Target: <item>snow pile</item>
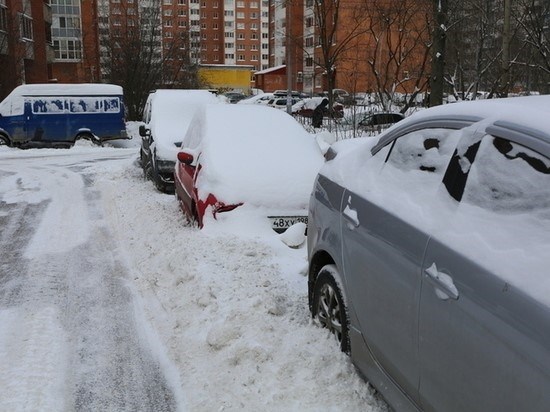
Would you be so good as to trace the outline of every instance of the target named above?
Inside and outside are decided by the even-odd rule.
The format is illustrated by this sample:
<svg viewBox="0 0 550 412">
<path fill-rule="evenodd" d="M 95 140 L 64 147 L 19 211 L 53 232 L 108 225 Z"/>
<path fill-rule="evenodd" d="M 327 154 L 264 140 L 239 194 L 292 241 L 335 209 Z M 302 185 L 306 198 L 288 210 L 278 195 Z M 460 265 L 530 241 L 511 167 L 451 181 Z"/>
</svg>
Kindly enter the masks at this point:
<svg viewBox="0 0 550 412">
<path fill-rule="evenodd" d="M 145 313 L 150 324 L 154 325 L 171 359 L 179 370 L 187 402 L 186 409 L 196 411 L 229 410 L 347 410 L 351 411 L 386 410 L 383 402 L 375 399 L 368 385 L 358 377 L 348 358 L 339 352 L 338 344 L 327 332 L 312 325 L 307 305 L 306 248 L 291 249 L 282 243 L 278 235 L 260 222 L 260 215 L 248 214 L 245 208 L 221 215 L 220 219 L 203 230 L 187 226 L 173 197 L 156 193 L 149 182 L 143 182 L 140 169 L 129 163 L 123 169 L 100 172 L 97 183 L 104 196 L 104 205 L 110 224 L 124 248 L 137 287 L 145 302 Z"/>
</svg>

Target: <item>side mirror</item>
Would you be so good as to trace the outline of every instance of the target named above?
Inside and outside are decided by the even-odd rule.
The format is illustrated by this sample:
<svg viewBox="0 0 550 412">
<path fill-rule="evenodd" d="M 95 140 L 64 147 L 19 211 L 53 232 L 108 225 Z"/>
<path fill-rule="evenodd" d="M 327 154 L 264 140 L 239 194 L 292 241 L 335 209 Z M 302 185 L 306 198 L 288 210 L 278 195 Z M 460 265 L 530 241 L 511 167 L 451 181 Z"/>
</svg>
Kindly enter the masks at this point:
<svg viewBox="0 0 550 412">
<path fill-rule="evenodd" d="M 145 137 L 149 135 L 149 129 L 144 125 L 140 125 L 139 128 L 139 134 L 141 137 Z"/>
<path fill-rule="evenodd" d="M 192 164 L 194 160 L 194 156 L 193 155 L 186 152 L 180 151 L 179 153 L 178 151 L 177 157 L 178 161 L 182 163 L 187 165 L 191 165 Z"/>
</svg>

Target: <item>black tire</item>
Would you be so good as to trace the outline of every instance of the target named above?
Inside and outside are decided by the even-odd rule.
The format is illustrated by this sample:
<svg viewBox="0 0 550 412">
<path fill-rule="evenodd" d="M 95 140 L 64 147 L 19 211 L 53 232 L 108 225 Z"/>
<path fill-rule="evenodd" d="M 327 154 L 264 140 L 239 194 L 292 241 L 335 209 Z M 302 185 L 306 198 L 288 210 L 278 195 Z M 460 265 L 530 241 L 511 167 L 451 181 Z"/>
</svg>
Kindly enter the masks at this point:
<svg viewBox="0 0 550 412">
<path fill-rule="evenodd" d="M 173 194 L 175 190 L 174 183 L 171 183 L 163 181 L 157 169 L 155 164 L 151 165 L 151 179 L 157 189 L 158 190 L 163 193 L 169 194 Z"/>
<path fill-rule="evenodd" d="M 349 321 L 347 309 L 343 297 L 342 291 L 335 278 L 340 278 L 335 265 L 326 265 L 320 270 L 315 282 L 313 298 L 312 313 L 315 322 L 320 326 L 328 329 L 330 333 L 334 334 L 340 344 L 342 352 L 350 354 L 349 329 Z"/>
<path fill-rule="evenodd" d="M 8 138 L 4 135 L 0 134 L 0 146 L 10 146 L 10 143 Z"/>
<path fill-rule="evenodd" d="M 81 133 L 76 136 L 75 142 L 78 140 L 83 139 L 88 140 L 94 144 L 99 145 L 97 146 L 102 146 L 102 144 L 101 140 L 94 135 L 90 133 Z"/>
</svg>

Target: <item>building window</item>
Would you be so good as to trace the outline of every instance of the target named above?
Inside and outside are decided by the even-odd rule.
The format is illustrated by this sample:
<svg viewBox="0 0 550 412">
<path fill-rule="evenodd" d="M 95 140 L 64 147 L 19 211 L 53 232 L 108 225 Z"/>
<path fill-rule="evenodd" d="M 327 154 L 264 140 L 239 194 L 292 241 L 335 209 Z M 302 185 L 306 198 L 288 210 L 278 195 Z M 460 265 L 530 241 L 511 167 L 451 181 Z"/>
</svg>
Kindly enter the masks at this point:
<svg viewBox="0 0 550 412">
<path fill-rule="evenodd" d="M 233 48 L 234 48 L 234 43 L 233 43 L 227 42 L 229 43 L 225 43 L 224 46 L 226 49 Z"/>
<path fill-rule="evenodd" d="M 314 38 L 312 36 L 305 38 L 305 46 L 308 47 L 313 47 L 314 45 Z"/>
<path fill-rule="evenodd" d="M 2 4 L 5 2 L 0 1 L 0 31 L 7 32 L 7 8 L 5 4 Z"/>
<path fill-rule="evenodd" d="M 234 54 L 230 53 L 226 53 L 224 57 L 227 59 L 234 59 Z"/>
<path fill-rule="evenodd" d="M 243 54 L 239 54 L 238 57 L 238 61 L 243 61 L 245 60 L 245 56 Z"/>
<path fill-rule="evenodd" d="M 245 13 L 243 12 L 237 12 L 237 19 L 244 19 L 245 17 Z"/>
<path fill-rule="evenodd" d="M 230 16 L 230 17 L 234 16 L 234 14 L 233 10 L 225 10 L 224 13 L 225 16 Z"/>
<path fill-rule="evenodd" d="M 21 16 L 21 37 L 26 40 L 33 40 L 33 26 L 32 24 L 33 22 L 31 17 L 23 14 Z"/>
<path fill-rule="evenodd" d="M 306 67 L 313 67 L 313 59 L 312 57 L 308 57 L 305 59 L 305 63 Z"/>
<path fill-rule="evenodd" d="M 61 60 L 73 60 L 82 59 L 81 41 L 77 40 L 59 39 L 61 40 L 54 40 L 54 46 L 55 58 Z"/>
<path fill-rule="evenodd" d="M 307 17 L 305 22 L 305 26 L 308 28 L 312 27 L 314 24 L 314 18 L 312 17 Z"/>
</svg>

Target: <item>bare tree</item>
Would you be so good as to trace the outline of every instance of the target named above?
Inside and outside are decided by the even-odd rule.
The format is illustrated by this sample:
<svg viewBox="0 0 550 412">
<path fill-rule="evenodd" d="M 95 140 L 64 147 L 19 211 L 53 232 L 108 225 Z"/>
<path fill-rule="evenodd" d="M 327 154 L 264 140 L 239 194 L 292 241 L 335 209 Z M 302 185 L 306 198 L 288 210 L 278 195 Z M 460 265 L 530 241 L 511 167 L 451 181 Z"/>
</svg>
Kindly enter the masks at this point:
<svg viewBox="0 0 550 412">
<path fill-rule="evenodd" d="M 432 38 L 432 72 L 430 80 L 430 92 L 429 105 L 434 106 L 442 104 L 443 100 L 444 78 L 447 50 L 446 46 L 448 25 L 448 0 L 433 0 L 434 28 Z"/>
<path fill-rule="evenodd" d="M 526 51 L 522 56 L 522 60 L 518 59 L 512 62 L 513 64 L 521 67 L 525 74 L 530 74 L 532 70 L 537 78 L 541 79 L 533 82 L 531 78 L 524 79 L 526 87 L 532 83 L 536 84 L 535 88 L 540 88 L 550 92 L 550 82 L 548 79 L 550 75 L 550 2 L 538 0 L 518 0 L 518 9 L 516 15 L 516 21 L 520 28 L 521 32 L 521 39 L 526 47 Z"/>
<path fill-rule="evenodd" d="M 365 53 L 373 84 L 373 92 L 377 95 L 377 99 L 384 110 L 390 110 L 392 105 L 400 105 L 400 111 L 404 113 L 415 104 L 420 91 L 425 91 L 429 80 L 429 69 L 431 16 L 428 2 L 422 2 L 410 0 L 390 0 L 371 4 L 367 10 L 368 16 L 368 36 L 362 49 Z"/>
<path fill-rule="evenodd" d="M 322 70 L 322 74 L 326 77 L 327 88 L 329 92 L 329 103 L 331 108 L 334 101 L 334 97 L 332 92 L 335 87 L 335 80 L 336 68 L 348 52 L 356 47 L 358 39 L 366 32 L 365 22 L 367 17 L 366 10 L 366 3 L 358 2 L 351 2 L 343 0 L 314 0 L 314 13 L 317 31 L 318 41 L 320 48 L 320 57 L 316 62 L 317 66 Z"/>
<path fill-rule="evenodd" d="M 103 76 L 106 80 L 123 86 L 129 119 L 140 119 L 149 91 L 158 88 L 197 88 L 200 84 L 196 66 L 191 63 L 189 51 L 190 43 L 190 38 L 188 30 L 166 31 L 167 35 L 163 38 L 161 7 L 160 0 L 149 0 L 145 2 L 124 4 L 118 7 L 126 7 L 118 14 L 114 14 L 109 21 L 109 34 L 101 37 L 100 48 L 103 57 L 101 67 Z"/>
</svg>

